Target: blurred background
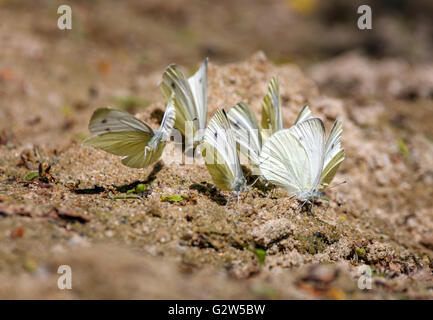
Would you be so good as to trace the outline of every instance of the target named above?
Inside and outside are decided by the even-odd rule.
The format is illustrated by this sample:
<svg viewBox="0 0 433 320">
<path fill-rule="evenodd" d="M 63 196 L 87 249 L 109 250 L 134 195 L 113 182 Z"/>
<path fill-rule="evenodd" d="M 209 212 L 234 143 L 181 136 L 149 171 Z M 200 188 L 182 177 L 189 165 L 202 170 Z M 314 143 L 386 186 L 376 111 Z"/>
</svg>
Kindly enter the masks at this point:
<svg viewBox="0 0 433 320">
<path fill-rule="evenodd" d="M 28 35 L 44 40 L 53 45 L 53 54 L 61 54 L 60 47 L 71 50 L 70 55 L 78 54 L 82 58 L 91 55 L 117 54 L 119 58 L 129 58 L 140 70 L 159 69 L 170 61 L 175 61 L 181 64 L 193 64 L 208 55 L 213 61 L 224 62 L 239 60 L 258 50 L 262 50 L 274 61 L 278 63 L 293 61 L 306 64 L 330 58 L 350 50 L 356 49 L 373 58 L 401 57 L 413 62 L 431 60 L 433 32 L 431 22 L 433 3 L 427 0 L 411 1 L 407 0 L 357 1 L 331 0 L 327 1 L 309 0 L 233 0 L 172 0 L 168 1 L 148 0 L 144 1 L 132 0 L 125 1 L 99 0 L 49 1 L 1 0 L 2 29 L 13 28 L 17 31 L 30 28 L 32 32 Z M 73 27 L 71 31 L 61 31 L 56 28 L 57 6 L 68 3 L 73 9 Z M 373 13 L 373 29 L 368 31 L 362 31 L 357 28 L 357 8 L 363 4 L 370 5 Z"/>
<path fill-rule="evenodd" d="M 407 0 L 361 1 L 333 0 L 326 1 L 310 0 L 217 0 L 173 0 L 169 1 L 149 0 L 144 1 L 84 0 L 65 1 L 41 0 L 0 0 L 0 110 L 2 114 L 0 125 L 12 129 L 13 134 L 34 138 L 33 131 L 26 131 L 19 119 L 30 125 L 42 124 L 47 113 L 59 118 L 56 128 L 74 129 L 73 111 L 108 104 L 137 111 L 135 107 L 146 106 L 159 97 L 159 91 L 155 89 L 159 78 L 149 76 L 155 71 L 161 72 L 170 63 L 182 64 L 190 73 L 206 55 L 212 63 L 219 64 L 243 60 L 260 50 L 275 64 L 296 63 L 323 89 L 341 97 L 362 98 L 374 96 L 408 99 L 433 98 L 432 54 L 433 30 L 431 19 L 433 12 L 433 2 L 428 0 L 411 1 Z M 72 30 L 57 29 L 58 8 L 62 3 L 72 6 Z M 357 9 L 362 4 L 369 4 L 372 10 L 372 30 L 359 30 Z M 48 121 L 44 125 L 46 130 L 55 125 Z M 45 137 L 40 139 L 44 143 L 49 138 Z"/>
</svg>

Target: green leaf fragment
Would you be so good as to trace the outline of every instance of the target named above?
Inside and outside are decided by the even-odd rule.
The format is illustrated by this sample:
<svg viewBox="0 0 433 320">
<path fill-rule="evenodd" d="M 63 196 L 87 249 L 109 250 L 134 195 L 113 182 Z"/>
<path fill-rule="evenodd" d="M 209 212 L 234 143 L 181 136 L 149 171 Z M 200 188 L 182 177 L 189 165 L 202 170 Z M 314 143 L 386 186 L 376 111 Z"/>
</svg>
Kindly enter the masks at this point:
<svg viewBox="0 0 433 320">
<path fill-rule="evenodd" d="M 357 255 L 358 255 L 359 258 L 364 258 L 366 254 L 366 250 L 363 248 L 356 248 L 356 250 L 355 250 Z"/>
<path fill-rule="evenodd" d="M 139 194 L 144 193 L 146 190 L 147 189 L 145 185 L 143 184 L 138 184 L 135 189 L 135 192 Z"/>
<path fill-rule="evenodd" d="M 164 196 L 166 197 L 161 196 L 161 200 L 164 202 L 178 202 L 183 200 L 183 197 L 179 195 L 173 195 L 169 196 Z"/>
<path fill-rule="evenodd" d="M 266 255 L 266 251 L 262 249 L 258 248 L 259 249 L 254 249 L 254 250 L 250 248 L 250 247 L 246 245 L 242 245 L 245 249 L 253 253 L 256 257 L 258 261 L 260 266 L 265 262 Z"/>
<path fill-rule="evenodd" d="M 37 171 L 33 171 L 29 173 L 24 177 L 25 182 L 26 181 L 31 181 L 35 179 L 39 174 L 39 172 Z"/>
<path fill-rule="evenodd" d="M 405 158 L 409 158 L 410 154 L 410 152 L 407 146 L 403 140 L 401 139 L 400 138 L 397 142 L 398 147 L 400 151 Z"/>
<path fill-rule="evenodd" d="M 262 249 L 257 249 L 253 251 L 253 252 L 257 258 L 260 265 L 262 265 L 265 261 L 266 255 L 266 251 Z"/>
</svg>

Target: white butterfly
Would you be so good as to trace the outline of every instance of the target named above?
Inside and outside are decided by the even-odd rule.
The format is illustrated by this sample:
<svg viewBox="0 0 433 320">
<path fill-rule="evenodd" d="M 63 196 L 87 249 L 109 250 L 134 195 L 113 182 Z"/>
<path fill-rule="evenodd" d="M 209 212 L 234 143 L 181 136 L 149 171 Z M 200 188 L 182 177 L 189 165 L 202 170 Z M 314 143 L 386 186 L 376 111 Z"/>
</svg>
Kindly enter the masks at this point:
<svg viewBox="0 0 433 320">
<path fill-rule="evenodd" d="M 237 143 L 239 144 L 241 153 L 245 155 L 248 159 L 250 164 L 257 170 L 260 162 L 259 157 L 263 143 L 269 135 L 282 129 L 282 119 L 278 79 L 273 77 L 268 87 L 268 91 L 262 102 L 262 120 L 260 128 L 254 114 L 248 106 L 244 103 L 239 103 L 230 109 L 227 115 L 231 125 L 234 130 L 234 135 Z"/>
<path fill-rule="evenodd" d="M 147 167 L 159 159 L 169 138 L 175 122 L 175 110 L 172 102 L 169 101 L 160 126 L 160 129 L 155 131 L 142 121 L 125 112 L 108 108 L 100 108 L 95 111 L 92 116 L 89 123 L 89 130 L 95 135 L 85 140 L 84 145 L 98 148 L 115 155 L 122 156 L 121 163 L 129 167 L 136 168 L 143 168 Z"/>
<path fill-rule="evenodd" d="M 332 180 L 339 166 L 344 159 L 345 155 L 344 149 L 341 149 L 341 143 L 342 125 L 340 121 L 335 121 L 327 140 L 325 137 L 325 129 L 322 121 L 317 118 L 310 118 L 311 114 L 304 108 L 301 117 L 298 116 L 298 122 L 291 128 L 279 131 L 272 135 L 263 146 L 260 156 L 260 170 L 265 179 L 276 185 L 284 188 L 302 201 L 308 201 L 312 198 L 317 198 L 321 196 L 320 191 L 327 187 Z"/>
<path fill-rule="evenodd" d="M 262 116 L 261 129 L 258 125 L 255 115 L 245 103 L 239 103 L 230 109 L 228 113 L 228 118 L 233 129 L 236 141 L 239 144 L 241 153 L 245 155 L 254 169 L 257 170 L 260 164 L 260 155 L 263 144 L 269 136 L 278 131 L 283 129 L 281 106 L 279 94 L 279 86 L 277 77 L 273 77 L 268 87 L 268 91 L 262 102 Z M 311 117 L 311 112 L 308 106 L 304 106 L 297 118 L 295 124 Z"/>
<path fill-rule="evenodd" d="M 195 135 L 202 130 L 203 132 L 206 126 L 207 108 L 207 71 L 208 59 L 206 58 L 199 69 L 194 75 L 187 79 L 181 69 L 176 65 L 170 65 L 164 72 L 160 86 L 163 93 L 167 101 L 173 98 L 174 104 L 176 111 L 176 119 L 175 126 L 185 137 L 189 143 L 194 144 L 194 148 L 203 137 Z M 188 124 L 193 132 L 188 132 Z"/>
<path fill-rule="evenodd" d="M 238 195 L 245 189 L 246 183 L 241 167 L 234 137 L 226 114 L 224 110 L 217 110 L 211 119 L 206 129 L 203 142 L 201 146 L 203 151 L 202 153 L 209 172 L 216 186 L 222 190 L 232 191 Z"/>
</svg>

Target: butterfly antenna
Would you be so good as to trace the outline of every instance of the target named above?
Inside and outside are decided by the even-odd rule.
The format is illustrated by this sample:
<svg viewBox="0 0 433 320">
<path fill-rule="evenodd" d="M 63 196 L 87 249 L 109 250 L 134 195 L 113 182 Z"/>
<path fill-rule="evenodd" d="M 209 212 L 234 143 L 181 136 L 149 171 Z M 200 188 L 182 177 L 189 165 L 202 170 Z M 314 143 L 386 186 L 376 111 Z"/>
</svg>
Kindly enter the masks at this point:
<svg viewBox="0 0 433 320">
<path fill-rule="evenodd" d="M 347 183 L 347 180 L 345 180 L 341 182 L 327 188 L 327 189 L 331 189 L 343 184 Z"/>
<path fill-rule="evenodd" d="M 309 200 L 305 200 L 300 207 L 299 211 L 300 210 L 301 211 L 304 206 L 307 202 Z"/>
<path fill-rule="evenodd" d="M 260 178 L 260 176 L 248 187 L 250 188 L 254 186 Z"/>
</svg>

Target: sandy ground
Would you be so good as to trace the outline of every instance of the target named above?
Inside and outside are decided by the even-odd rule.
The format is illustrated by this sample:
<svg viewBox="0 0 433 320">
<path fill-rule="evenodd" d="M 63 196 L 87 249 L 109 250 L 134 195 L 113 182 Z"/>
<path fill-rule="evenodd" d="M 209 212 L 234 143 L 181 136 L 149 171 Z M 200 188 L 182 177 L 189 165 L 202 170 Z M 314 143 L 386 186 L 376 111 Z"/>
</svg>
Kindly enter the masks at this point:
<svg viewBox="0 0 433 320">
<path fill-rule="evenodd" d="M 397 59 L 376 61 L 354 52 L 304 69 L 292 64 L 275 65 L 260 51 L 231 64 L 219 58 L 210 61 L 208 99 L 209 116 L 219 107 L 228 108 L 240 101 L 248 103 L 259 117 L 260 104 L 271 76 L 279 76 L 285 126 L 291 125 L 302 106 L 308 102 L 314 114 L 322 118 L 328 130 L 336 118 L 343 121 L 343 144 L 347 155 L 333 183 L 348 182 L 326 191 L 327 200 L 316 203 L 313 214 L 300 210 L 298 203 L 281 190 L 271 193 L 259 185 L 241 195 L 240 204 L 225 204 L 228 195 L 217 190 L 203 164 L 179 165 L 162 160 L 153 167 L 137 170 L 124 167 L 116 157 L 82 145 L 82 140 L 89 135 L 86 125 L 94 109 L 105 104 L 128 110 L 156 128 L 161 118 L 164 102 L 157 85 L 166 64 L 176 61 L 177 49 L 151 63 L 130 59 L 132 50 L 114 50 L 113 43 L 105 44 L 109 50 L 72 32 L 66 39 L 51 31 L 48 24 L 32 18 L 24 10 L 14 16 L 8 7 L 1 11 L 0 96 L 0 298 L 173 298 L 356 299 L 360 298 L 429 299 L 433 297 L 433 150 L 431 66 L 427 63 L 415 67 Z M 59 265 L 70 265 L 73 276 L 73 290 L 58 290 Z M 372 271 L 372 290 L 361 290 L 358 286 L 360 266 L 369 266 Z M 141 182 L 147 190 L 136 199 L 111 199 L 110 194 L 121 196 Z M 186 73 L 196 68 L 204 55 L 178 59 L 187 62 Z M 183 201 L 171 203 L 161 199 L 173 195 L 182 195 Z M 40 169 L 41 175 L 27 182 L 25 176 Z M 19 23 L 17 16 L 28 19 L 32 23 Z M 82 4 L 80 14 L 86 16 L 86 6 Z"/>
</svg>

